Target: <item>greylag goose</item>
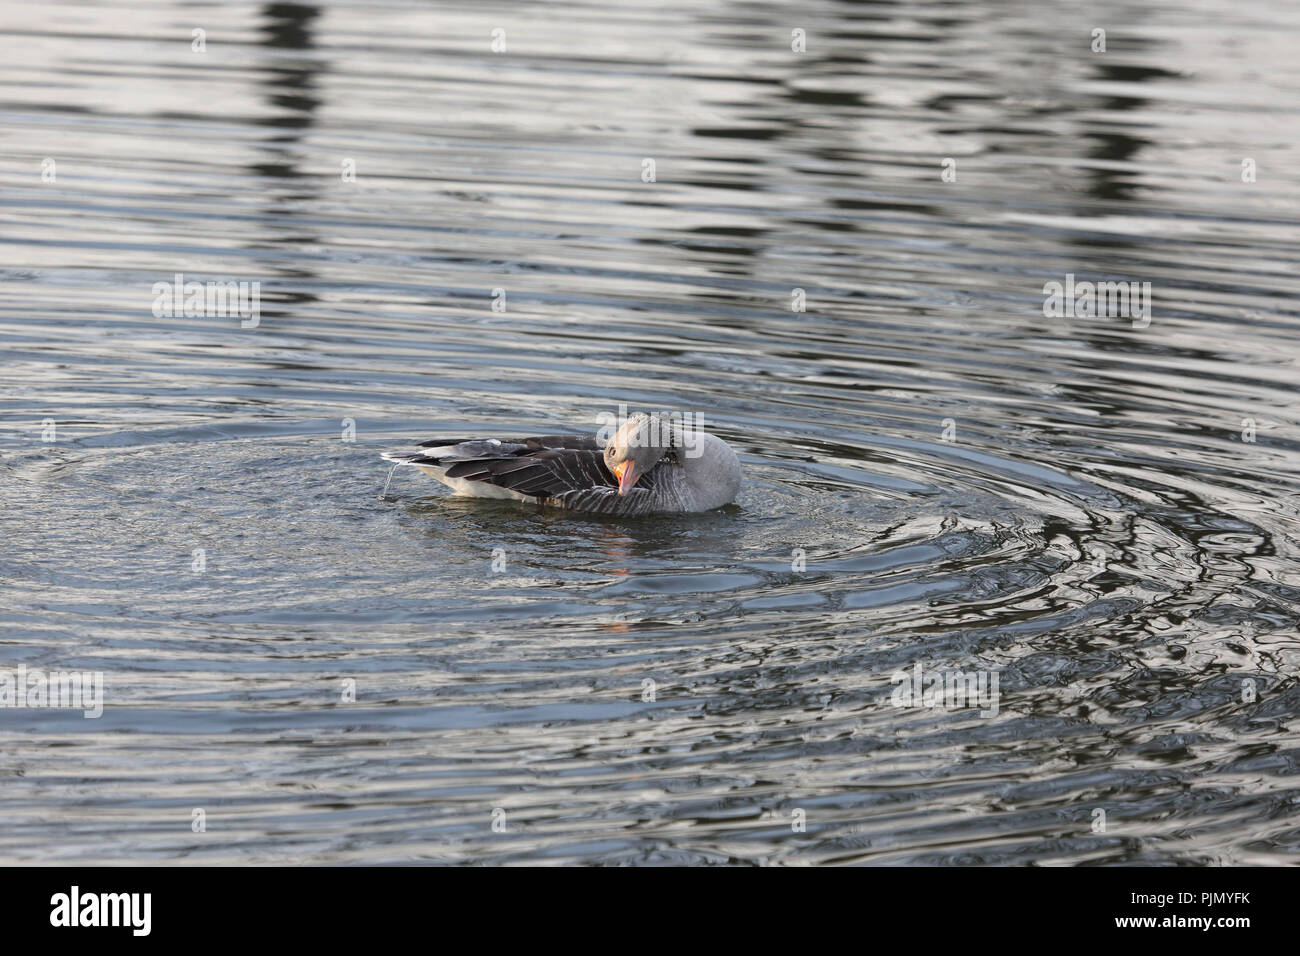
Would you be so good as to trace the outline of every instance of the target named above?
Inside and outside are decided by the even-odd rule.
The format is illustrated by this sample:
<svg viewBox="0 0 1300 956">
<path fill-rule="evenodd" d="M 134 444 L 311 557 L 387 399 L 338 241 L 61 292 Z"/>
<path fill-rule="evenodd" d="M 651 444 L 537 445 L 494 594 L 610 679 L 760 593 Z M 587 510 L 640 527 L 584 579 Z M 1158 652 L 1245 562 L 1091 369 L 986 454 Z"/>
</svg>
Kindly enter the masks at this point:
<svg viewBox="0 0 1300 956">
<path fill-rule="evenodd" d="M 420 443 L 423 453 L 412 455 L 382 454 L 385 460 L 416 467 L 463 495 L 531 501 L 569 510 L 629 516 L 708 511 L 733 501 L 741 483 L 741 468 L 737 456 L 723 440 L 695 428 L 687 428 L 671 416 L 638 414 L 627 419 L 602 447 L 593 436 L 549 436 L 515 439 L 484 438 Z"/>
</svg>

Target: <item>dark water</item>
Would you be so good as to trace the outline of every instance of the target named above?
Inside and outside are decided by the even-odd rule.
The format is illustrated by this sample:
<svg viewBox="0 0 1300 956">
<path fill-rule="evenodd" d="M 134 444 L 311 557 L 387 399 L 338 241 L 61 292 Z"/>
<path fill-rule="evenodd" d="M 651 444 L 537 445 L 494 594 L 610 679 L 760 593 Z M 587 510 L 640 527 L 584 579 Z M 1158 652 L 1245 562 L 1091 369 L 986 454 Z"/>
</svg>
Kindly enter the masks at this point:
<svg viewBox="0 0 1300 956">
<path fill-rule="evenodd" d="M 56 709 L 0 708 L 0 862 L 1175 863 L 1288 863 L 1300 847 L 1300 543 L 1297 199 L 1300 7 L 1260 2 L 1061 3 L 599 3 L 0 5 L 1 667 L 103 672 L 103 717 Z M 388 474 L 377 454 L 433 435 L 590 431 L 617 404 L 698 412 L 742 454 L 747 479 L 737 506 L 706 515 L 627 523 L 451 498 L 420 474 Z M 155 317 L 153 285 L 185 278 L 261 282 L 260 325 L 243 329 L 238 317 Z M 891 704 L 892 674 L 918 666 L 999 676 L 999 713 Z M 1151 319 L 1045 317 L 1045 282 L 1150 281 Z"/>
</svg>

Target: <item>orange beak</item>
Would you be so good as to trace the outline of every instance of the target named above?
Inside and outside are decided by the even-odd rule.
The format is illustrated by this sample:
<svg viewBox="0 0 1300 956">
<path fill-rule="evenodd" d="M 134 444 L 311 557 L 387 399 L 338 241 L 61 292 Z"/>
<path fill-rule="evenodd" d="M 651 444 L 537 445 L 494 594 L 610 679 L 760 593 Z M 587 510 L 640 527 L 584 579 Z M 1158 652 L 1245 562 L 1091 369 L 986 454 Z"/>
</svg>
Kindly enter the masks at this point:
<svg viewBox="0 0 1300 956">
<path fill-rule="evenodd" d="M 615 475 L 619 480 L 618 492 L 620 496 L 625 496 L 628 490 L 635 484 L 639 477 L 635 470 L 634 463 L 629 460 L 621 463 L 613 469 Z"/>
</svg>

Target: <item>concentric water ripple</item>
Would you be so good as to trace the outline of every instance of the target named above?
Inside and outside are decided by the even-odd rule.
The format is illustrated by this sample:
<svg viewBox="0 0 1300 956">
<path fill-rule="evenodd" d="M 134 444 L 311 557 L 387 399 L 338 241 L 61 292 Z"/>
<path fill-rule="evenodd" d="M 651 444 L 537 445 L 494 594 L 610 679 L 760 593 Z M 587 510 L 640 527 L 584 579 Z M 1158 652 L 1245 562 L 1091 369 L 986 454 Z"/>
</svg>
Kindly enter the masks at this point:
<svg viewBox="0 0 1300 956">
<path fill-rule="evenodd" d="M 1039 864 L 1288 862 L 1300 847 L 1296 674 L 1300 656 L 1297 190 L 1295 10 L 1202 2 L 1114 6 L 1105 57 L 1070 3 L 1025 13 L 995 5 L 707 4 L 361 4 L 59 5 L 60 17 L 1 3 L 0 257 L 0 667 L 103 672 L 104 712 L 0 707 L 0 862 Z M 736 504 L 705 515 L 629 521 L 451 498 L 421 474 L 389 473 L 378 453 L 438 435 L 590 432 L 620 404 L 697 412 L 742 455 L 747 481 Z M 176 275 L 262 282 L 261 323 L 153 315 L 153 285 Z M 1153 320 L 1048 318 L 1042 288 L 1067 276 L 1152 282 Z M 997 710 L 894 705 L 893 690 L 916 669 L 998 676 Z"/>
</svg>

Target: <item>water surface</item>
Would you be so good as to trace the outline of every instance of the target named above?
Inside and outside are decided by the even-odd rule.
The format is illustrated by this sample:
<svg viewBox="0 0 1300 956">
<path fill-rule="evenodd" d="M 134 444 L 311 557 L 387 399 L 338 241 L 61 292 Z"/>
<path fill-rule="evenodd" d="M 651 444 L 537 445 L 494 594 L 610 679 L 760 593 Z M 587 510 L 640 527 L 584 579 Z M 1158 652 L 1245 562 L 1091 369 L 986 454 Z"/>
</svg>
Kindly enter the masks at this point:
<svg viewBox="0 0 1300 956">
<path fill-rule="evenodd" d="M 0 668 L 103 671 L 104 713 L 0 708 L 0 862 L 1273 864 L 1292 861 L 1300 843 L 1300 568 L 1297 117 L 1299 8 L 1263 2 L 1055 3 L 359 3 L 0 3 L 0 534 Z M 452 498 L 418 473 L 389 474 L 378 453 L 439 435 L 589 432 L 619 404 L 697 412 L 742 455 L 747 480 L 736 506 L 704 515 L 626 522 Z M 891 675 L 916 668 L 999 675 L 999 713 L 891 705 Z M 155 316 L 153 286 L 174 277 L 261 282 L 261 318 Z M 1045 282 L 1150 281 L 1151 321 L 1045 317 Z"/>
</svg>

